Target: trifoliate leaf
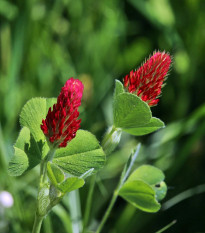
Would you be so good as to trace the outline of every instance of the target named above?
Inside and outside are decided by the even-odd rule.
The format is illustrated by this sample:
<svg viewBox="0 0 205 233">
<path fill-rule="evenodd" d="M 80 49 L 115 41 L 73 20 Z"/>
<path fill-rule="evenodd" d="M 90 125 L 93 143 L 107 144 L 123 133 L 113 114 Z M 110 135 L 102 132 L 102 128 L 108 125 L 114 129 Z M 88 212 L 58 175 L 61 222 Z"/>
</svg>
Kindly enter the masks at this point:
<svg viewBox="0 0 205 233">
<path fill-rule="evenodd" d="M 163 181 L 165 177 L 162 171 L 159 169 L 155 167 L 148 165 L 143 165 L 134 171 L 127 180 L 121 188 L 119 194 L 121 196 L 126 200 L 136 207 L 144 211 L 149 212 L 155 212 L 159 210 L 161 205 L 157 202 L 165 197 L 167 189 L 165 182 Z"/>
<path fill-rule="evenodd" d="M 167 191 L 167 187 L 164 181 L 165 177 L 162 171 L 159 169 L 153 166 L 147 165 L 143 165 L 138 168 L 132 173 L 128 179 L 128 181 L 138 180 L 142 180 L 151 186 L 155 192 L 156 198 L 158 200 L 162 200 L 165 196 Z"/>
<path fill-rule="evenodd" d="M 153 189 L 147 184 L 141 180 L 134 180 L 132 181 L 127 181 L 122 187 L 119 192 L 119 195 L 134 206 L 139 209 L 146 212 L 157 212 L 160 208 L 160 204 L 156 201 L 155 197 L 155 193 Z"/>
</svg>

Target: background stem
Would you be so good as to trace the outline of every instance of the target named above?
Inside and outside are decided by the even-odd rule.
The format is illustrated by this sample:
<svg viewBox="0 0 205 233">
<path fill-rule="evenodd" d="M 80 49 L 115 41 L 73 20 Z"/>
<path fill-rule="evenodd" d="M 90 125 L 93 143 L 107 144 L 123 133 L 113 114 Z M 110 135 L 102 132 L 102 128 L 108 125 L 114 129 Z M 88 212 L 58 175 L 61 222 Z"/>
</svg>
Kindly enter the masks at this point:
<svg viewBox="0 0 205 233">
<path fill-rule="evenodd" d="M 96 233 L 100 233 L 104 225 L 107 220 L 114 205 L 118 196 L 118 194 L 119 190 L 117 189 L 114 193 L 107 209 L 99 226 L 96 232 Z"/>
<path fill-rule="evenodd" d="M 90 213 L 92 202 L 94 187 L 95 187 L 96 175 L 93 175 L 90 180 L 90 184 L 89 188 L 88 195 L 86 203 L 84 218 L 83 223 L 83 232 L 85 231 L 89 221 Z"/>
<path fill-rule="evenodd" d="M 122 172 L 120 180 L 117 186 L 117 187 L 114 192 L 111 200 L 107 209 L 99 226 L 96 232 L 96 233 L 100 233 L 104 225 L 107 220 L 114 205 L 118 196 L 120 190 L 123 185 L 129 176 L 130 173 L 136 159 L 139 153 L 140 148 L 141 144 L 138 144 L 135 150 L 130 156 L 130 157 L 127 162 Z"/>
<path fill-rule="evenodd" d="M 81 208 L 79 192 L 79 190 L 73 190 L 75 191 L 71 191 L 68 196 L 69 200 L 70 212 L 72 224 L 73 233 L 80 233 L 82 230 L 82 223 Z"/>
</svg>

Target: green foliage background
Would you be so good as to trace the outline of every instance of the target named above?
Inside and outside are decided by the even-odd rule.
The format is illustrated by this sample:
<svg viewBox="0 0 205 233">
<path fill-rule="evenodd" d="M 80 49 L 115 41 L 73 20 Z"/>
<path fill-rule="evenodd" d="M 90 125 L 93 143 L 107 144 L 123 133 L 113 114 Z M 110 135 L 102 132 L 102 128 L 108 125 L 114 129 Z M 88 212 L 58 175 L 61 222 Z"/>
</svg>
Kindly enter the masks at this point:
<svg viewBox="0 0 205 233">
<path fill-rule="evenodd" d="M 166 232 L 182 233 L 205 232 L 204 219 L 204 195 L 205 187 L 204 156 L 205 114 L 204 93 L 205 81 L 204 77 L 205 31 L 204 25 L 205 19 L 205 2 L 201 0 L 106 0 L 102 1 L 88 0 L 68 0 L 56 1 L 36 0 L 24 1 L 16 0 L 12 1 L 0 0 L 0 162 L 0 190 L 7 190 L 12 193 L 16 203 L 11 209 L 6 210 L 4 218 L 0 220 L 0 232 L 29 233 L 33 223 L 39 167 L 18 178 L 8 177 L 7 168 L 8 161 L 12 155 L 12 147 L 20 129 L 18 120 L 20 111 L 26 101 L 32 97 L 56 97 L 67 79 L 71 77 L 79 78 L 86 85 L 81 110 L 82 128 L 91 131 L 101 140 L 106 127 L 112 123 L 112 96 L 114 85 L 114 79 L 120 79 L 132 69 L 137 68 L 144 59 L 154 50 L 168 50 L 173 57 L 172 69 L 161 99 L 157 107 L 152 108 L 153 115 L 163 120 L 168 127 L 146 137 L 131 137 L 124 133 L 120 146 L 114 154 L 108 158 L 107 165 L 101 172 L 95 188 L 95 195 L 93 202 L 91 228 L 100 220 L 113 190 L 119 177 L 120 172 L 132 149 L 141 140 L 144 146 L 138 159 L 136 166 L 146 163 L 155 165 L 165 172 L 168 186 L 168 194 L 162 205 L 162 210 L 156 214 L 149 214 L 138 211 L 133 207 L 119 198 L 110 218 L 105 227 L 104 232 L 115 233 L 155 232 L 176 218 L 177 223 Z M 66 233 L 70 232 L 71 223 L 68 198 L 45 219 L 42 232 L 55 232 Z M 83 214 L 89 184 L 80 190 Z M 190 192 L 183 192 L 190 188 Z M 8 226 L 3 229 L 3 224 Z"/>
</svg>

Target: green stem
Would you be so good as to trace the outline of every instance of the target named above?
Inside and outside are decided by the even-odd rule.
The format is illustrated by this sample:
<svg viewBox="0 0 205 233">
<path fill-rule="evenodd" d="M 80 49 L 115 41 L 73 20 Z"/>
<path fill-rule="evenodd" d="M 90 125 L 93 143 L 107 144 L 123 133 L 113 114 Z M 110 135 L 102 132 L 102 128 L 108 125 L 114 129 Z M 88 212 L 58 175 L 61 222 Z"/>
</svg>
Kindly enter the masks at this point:
<svg viewBox="0 0 205 233">
<path fill-rule="evenodd" d="M 87 225 L 89 220 L 91 207 L 93 195 L 93 193 L 95 185 L 96 175 L 94 175 L 91 177 L 90 184 L 88 194 L 87 200 L 86 203 L 84 218 L 83 225 L 83 232 L 85 232 Z"/>
<path fill-rule="evenodd" d="M 114 205 L 118 196 L 119 190 L 118 188 L 117 188 L 114 193 L 107 209 L 99 226 L 96 232 L 96 233 L 100 233 L 104 225 L 107 220 Z"/>
<path fill-rule="evenodd" d="M 36 213 L 35 218 L 35 219 L 33 227 L 32 233 L 40 233 L 40 231 L 42 223 L 44 217 L 40 216 L 39 217 Z"/>
<path fill-rule="evenodd" d="M 55 153 L 55 150 L 53 149 L 51 149 L 48 153 L 46 157 L 42 160 L 40 170 L 40 185 L 46 182 L 47 180 L 47 165 L 48 161 L 51 161 L 52 160 Z"/>
</svg>

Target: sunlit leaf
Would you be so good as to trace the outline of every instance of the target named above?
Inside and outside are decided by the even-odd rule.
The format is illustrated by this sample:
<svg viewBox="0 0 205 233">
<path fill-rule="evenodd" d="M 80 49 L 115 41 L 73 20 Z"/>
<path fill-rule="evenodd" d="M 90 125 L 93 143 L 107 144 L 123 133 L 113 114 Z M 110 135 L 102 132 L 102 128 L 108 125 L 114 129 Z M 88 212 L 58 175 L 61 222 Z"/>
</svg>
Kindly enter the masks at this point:
<svg viewBox="0 0 205 233">
<path fill-rule="evenodd" d="M 91 169 L 94 168 L 94 172 L 95 172 L 103 166 L 105 162 L 105 155 L 95 136 L 90 133 L 90 132 L 82 130 L 78 130 L 76 136 L 72 141 L 68 143 L 67 147 L 58 149 L 53 160 L 53 163 L 60 167 L 62 170 L 73 175 L 78 176 L 79 176 Z"/>
</svg>

